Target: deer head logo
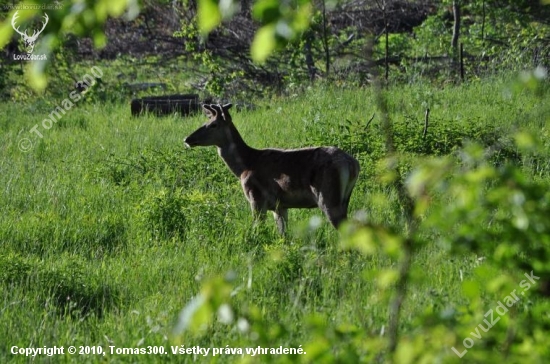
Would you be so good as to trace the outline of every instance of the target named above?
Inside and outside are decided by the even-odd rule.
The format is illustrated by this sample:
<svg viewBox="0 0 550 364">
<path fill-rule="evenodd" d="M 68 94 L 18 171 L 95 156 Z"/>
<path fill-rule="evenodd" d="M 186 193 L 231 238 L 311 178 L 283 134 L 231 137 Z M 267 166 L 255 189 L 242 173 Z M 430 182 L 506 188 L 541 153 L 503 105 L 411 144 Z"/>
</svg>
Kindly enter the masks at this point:
<svg viewBox="0 0 550 364">
<path fill-rule="evenodd" d="M 37 33 L 37 30 L 33 30 L 33 33 L 30 37 L 27 33 L 27 29 L 22 33 L 17 26 L 16 28 L 16 20 L 18 17 L 18 11 L 16 11 L 12 18 L 12 22 L 11 23 L 14 30 L 22 36 L 25 44 L 25 48 L 28 54 L 32 53 L 34 49 L 35 43 L 38 37 L 44 29 L 49 19 L 47 14 L 44 14 L 44 19 L 42 28 Z"/>
</svg>

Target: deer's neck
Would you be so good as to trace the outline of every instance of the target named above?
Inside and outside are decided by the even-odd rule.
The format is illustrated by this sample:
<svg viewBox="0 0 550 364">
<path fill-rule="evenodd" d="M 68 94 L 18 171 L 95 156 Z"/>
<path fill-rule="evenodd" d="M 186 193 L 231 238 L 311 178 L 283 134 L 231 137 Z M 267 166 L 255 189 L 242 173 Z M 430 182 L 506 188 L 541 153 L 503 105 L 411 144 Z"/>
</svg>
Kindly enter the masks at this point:
<svg viewBox="0 0 550 364">
<path fill-rule="evenodd" d="M 247 145 L 237 130 L 234 126 L 230 130 L 230 135 L 227 142 L 220 146 L 218 146 L 218 153 L 233 173 L 238 177 L 247 169 L 249 169 L 252 162 L 255 150 Z"/>
</svg>

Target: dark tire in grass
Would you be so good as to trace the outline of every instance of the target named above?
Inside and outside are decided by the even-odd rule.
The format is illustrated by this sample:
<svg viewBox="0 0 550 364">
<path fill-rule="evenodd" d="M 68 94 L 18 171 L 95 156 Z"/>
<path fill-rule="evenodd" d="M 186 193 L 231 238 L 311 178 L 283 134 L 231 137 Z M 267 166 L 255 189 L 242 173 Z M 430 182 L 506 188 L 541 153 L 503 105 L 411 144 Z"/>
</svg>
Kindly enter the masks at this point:
<svg viewBox="0 0 550 364">
<path fill-rule="evenodd" d="M 138 99 L 133 99 L 131 102 L 131 112 L 132 116 L 138 116 L 147 112 L 152 113 L 158 116 L 167 115 L 178 113 L 182 116 L 190 115 L 199 111 L 200 107 L 199 96 L 195 94 L 185 94 L 181 95 L 173 95 L 149 97 Z"/>
</svg>

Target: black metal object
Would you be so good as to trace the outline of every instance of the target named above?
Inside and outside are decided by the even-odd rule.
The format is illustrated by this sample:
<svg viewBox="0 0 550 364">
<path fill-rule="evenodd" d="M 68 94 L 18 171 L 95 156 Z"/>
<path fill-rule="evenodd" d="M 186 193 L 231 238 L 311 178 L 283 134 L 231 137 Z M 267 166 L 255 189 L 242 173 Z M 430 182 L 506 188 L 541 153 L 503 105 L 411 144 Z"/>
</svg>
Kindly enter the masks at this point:
<svg viewBox="0 0 550 364">
<path fill-rule="evenodd" d="M 184 94 L 182 95 L 172 95 L 149 97 L 138 99 L 133 99 L 131 102 L 131 112 L 132 116 L 137 116 L 147 112 L 155 114 L 159 116 L 163 115 L 167 115 L 175 113 L 180 113 L 183 117 L 199 111 L 200 109 L 200 105 L 199 96 L 196 94 Z"/>
</svg>

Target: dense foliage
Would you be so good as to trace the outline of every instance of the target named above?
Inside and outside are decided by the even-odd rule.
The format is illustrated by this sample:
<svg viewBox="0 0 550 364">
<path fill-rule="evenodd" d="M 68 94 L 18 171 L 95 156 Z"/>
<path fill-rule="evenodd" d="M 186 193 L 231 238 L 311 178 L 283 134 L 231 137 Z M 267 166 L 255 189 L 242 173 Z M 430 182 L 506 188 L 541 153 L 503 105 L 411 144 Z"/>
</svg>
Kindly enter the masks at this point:
<svg viewBox="0 0 550 364">
<path fill-rule="evenodd" d="M 550 143 L 549 27 L 548 9 L 534 1 L 410 1 L 280 2 L 268 0 L 245 2 L 203 0 L 184 2 L 153 1 L 142 3 L 143 18 L 138 18 L 137 1 L 86 2 L 51 12 L 51 27 L 44 35 L 40 51 L 49 52 L 49 63 L 0 64 L 0 91 L 6 101 L 0 105 L 0 206 L 0 240 L 4 246 L 0 256 L 0 337 L 0 362 L 28 362 L 28 358 L 10 353 L 13 346 L 97 346 L 182 348 L 196 346 L 221 349 L 218 362 L 470 362 L 547 362 L 550 356 L 546 335 L 550 326 L 550 238 Z M 169 85 L 165 91 L 181 92 L 199 89 L 203 97 L 232 96 L 257 105 L 234 114 L 235 123 L 251 146 L 292 148 L 309 145 L 337 145 L 359 159 L 362 171 L 351 201 L 351 218 L 337 233 L 314 211 L 291 211 L 291 233 L 280 238 L 272 221 L 254 226 L 239 184 L 211 149 L 183 150 L 182 139 L 204 120 L 202 116 L 130 117 L 127 102 L 132 93 L 126 80 L 150 81 L 153 76 Z M 184 50 L 169 61 L 149 55 L 143 62 L 128 53 L 115 60 L 78 58 L 78 36 L 92 36 L 98 46 L 110 41 L 103 32 L 110 16 L 127 15 L 126 24 L 141 26 L 155 10 L 171 7 L 181 14 L 173 38 Z M 43 122 L 95 65 L 103 75 L 51 126 Z M 461 80 L 458 53 L 450 44 L 457 4 L 461 14 L 460 42 L 464 45 L 465 78 Z M 136 362 L 134 355 L 66 356 L 65 361 Z M 294 355 L 238 355 L 235 351 L 258 347 L 302 350 Z M 0 46 L 13 41 L 9 11 L 0 32 Z M 140 355 L 139 362 L 175 361 L 175 357 Z M 31 19 L 37 11 L 28 11 L 20 20 Z M 398 19 L 400 4 L 406 15 Z"/>
<path fill-rule="evenodd" d="M 172 68 L 177 58 L 178 66 L 168 76 L 157 73 L 148 74 L 144 82 L 159 82 L 176 91 L 191 87 L 203 91 L 204 96 L 248 97 L 274 91 L 288 92 L 312 81 L 324 79 L 343 84 L 360 86 L 372 83 L 372 66 L 376 65 L 389 82 L 418 82 L 424 80 L 455 82 L 461 78 L 457 52 L 451 45 L 454 25 L 452 3 L 458 3 L 461 21 L 458 40 L 463 46 L 464 78 L 472 79 L 510 70 L 518 71 L 527 67 L 548 66 L 550 55 L 550 8 L 536 1 L 511 1 L 491 0 L 460 2 L 446 0 L 408 1 L 399 0 L 361 1 L 301 1 L 290 4 L 267 0 L 252 2 L 202 0 L 183 2 L 148 1 L 144 3 L 139 14 L 134 1 L 108 1 L 88 4 L 81 7 L 60 6 L 60 10 L 50 11 L 50 22 L 36 51 L 50 53 L 49 62 L 26 64 L 12 61 L 0 67 L 2 96 L 17 100 L 29 91 L 24 88 L 44 89 L 49 76 L 50 82 L 61 81 L 47 89 L 46 93 L 55 93 L 61 83 L 78 77 L 69 66 L 78 60 L 110 59 L 117 58 L 126 66 L 109 85 L 111 89 L 136 82 L 134 75 L 153 65 L 154 70 Z M 8 59 L 21 45 L 10 24 L 13 10 L 4 12 L 5 18 L 0 35 L 0 47 L 5 47 Z M 19 11 L 22 24 L 38 15 L 38 11 Z M 173 76 L 174 72 L 185 73 L 186 82 L 177 81 Z M 106 46 L 105 51 L 93 50 L 92 45 Z M 150 56 L 148 62 L 140 62 L 139 58 Z M 9 10 L 6 0 L 0 5 Z M 121 15 L 122 19 L 107 18 Z"/>
</svg>

